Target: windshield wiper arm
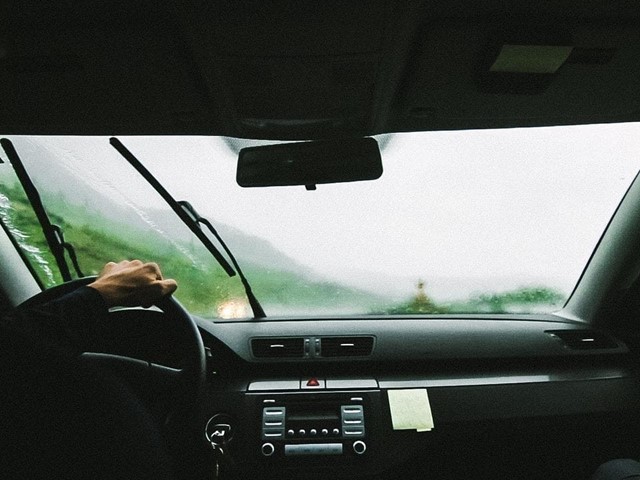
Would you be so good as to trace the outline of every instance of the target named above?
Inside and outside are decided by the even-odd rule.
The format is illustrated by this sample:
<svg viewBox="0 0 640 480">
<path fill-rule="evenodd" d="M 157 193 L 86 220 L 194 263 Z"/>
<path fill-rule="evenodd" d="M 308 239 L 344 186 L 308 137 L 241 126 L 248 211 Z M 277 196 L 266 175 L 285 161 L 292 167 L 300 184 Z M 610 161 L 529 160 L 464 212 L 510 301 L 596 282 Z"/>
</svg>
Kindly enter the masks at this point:
<svg viewBox="0 0 640 480">
<path fill-rule="evenodd" d="M 236 270 L 244 288 L 248 300 L 255 318 L 266 318 L 266 315 L 257 298 L 254 294 L 249 283 L 235 257 L 215 228 L 208 219 L 199 215 L 190 203 L 186 201 L 178 201 L 178 203 L 183 209 L 192 219 L 196 224 L 205 225 L 212 234 L 224 249 Z"/>
<path fill-rule="evenodd" d="M 63 281 L 70 281 L 72 278 L 65 256 L 65 250 L 68 254 L 78 277 L 85 277 L 81 270 L 73 246 L 69 243 L 65 241 L 62 229 L 57 225 L 52 224 L 46 212 L 40 196 L 15 148 L 9 139 L 1 138 L 0 142 L 19 180 L 37 218 L 40 224 L 49 248 L 52 253 L 60 271 Z"/>
<path fill-rule="evenodd" d="M 142 164 L 117 138 L 113 137 L 108 141 L 120 154 L 156 191 L 172 209 L 183 222 L 203 244 L 230 277 L 234 276 L 236 273 L 223 256 L 204 233 L 199 226 L 190 215 L 185 212 L 183 208 L 169 193 L 160 183 Z"/>
</svg>

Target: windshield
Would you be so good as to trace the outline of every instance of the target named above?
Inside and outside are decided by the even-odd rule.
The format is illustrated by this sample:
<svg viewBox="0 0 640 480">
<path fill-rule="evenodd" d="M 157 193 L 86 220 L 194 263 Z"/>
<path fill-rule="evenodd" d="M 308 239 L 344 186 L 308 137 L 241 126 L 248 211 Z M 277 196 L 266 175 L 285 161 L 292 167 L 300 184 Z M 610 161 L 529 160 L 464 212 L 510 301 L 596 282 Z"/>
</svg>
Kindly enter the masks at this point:
<svg viewBox="0 0 640 480">
<path fill-rule="evenodd" d="M 640 124 L 610 125 L 448 132 L 401 133 L 375 136 L 381 148 L 384 172 L 380 180 L 319 186 L 314 192 L 301 187 L 240 188 L 234 179 L 239 148 L 269 143 L 220 137 L 119 137 L 125 146 L 151 171 L 176 200 L 186 200 L 211 221 L 236 256 L 267 316 L 385 315 L 467 313 L 541 313 L 556 310 L 565 303 L 610 218 L 638 170 Z M 244 318 L 252 315 L 238 276 L 230 278 L 145 180 L 122 158 L 105 137 L 39 137 L 9 136 L 39 191 L 53 223 L 63 228 L 65 239 L 74 246 L 84 274 L 97 274 L 104 262 L 129 258 L 158 262 L 168 277 L 176 278 L 180 286 L 176 296 L 194 313 L 207 318 Z M 4 152 L 0 152 L 0 218 L 27 256 L 45 287 L 62 281 L 38 225 Z"/>
</svg>

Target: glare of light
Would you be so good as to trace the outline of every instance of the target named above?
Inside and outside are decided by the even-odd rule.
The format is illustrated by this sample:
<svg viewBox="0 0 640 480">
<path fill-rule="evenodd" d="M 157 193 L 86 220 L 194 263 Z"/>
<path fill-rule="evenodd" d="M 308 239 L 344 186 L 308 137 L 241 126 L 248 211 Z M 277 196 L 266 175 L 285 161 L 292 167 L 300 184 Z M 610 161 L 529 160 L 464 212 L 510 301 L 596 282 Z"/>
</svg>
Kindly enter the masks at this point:
<svg viewBox="0 0 640 480">
<path fill-rule="evenodd" d="M 248 309 L 246 303 L 243 301 L 234 299 L 226 301 L 218 305 L 217 310 L 218 316 L 224 319 L 243 318 L 248 317 Z"/>
</svg>

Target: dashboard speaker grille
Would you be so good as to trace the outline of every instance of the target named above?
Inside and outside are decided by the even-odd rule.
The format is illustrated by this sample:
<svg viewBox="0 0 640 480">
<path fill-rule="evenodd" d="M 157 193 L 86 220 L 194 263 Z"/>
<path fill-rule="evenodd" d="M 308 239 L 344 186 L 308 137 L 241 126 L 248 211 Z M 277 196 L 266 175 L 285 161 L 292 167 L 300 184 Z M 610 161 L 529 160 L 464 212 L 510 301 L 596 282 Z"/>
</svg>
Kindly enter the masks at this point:
<svg viewBox="0 0 640 480">
<path fill-rule="evenodd" d="M 251 340 L 251 345 L 253 356 L 260 358 L 292 358 L 304 356 L 304 338 L 290 337 L 288 338 L 257 338 Z"/>
<path fill-rule="evenodd" d="M 368 356 L 372 353 L 374 342 L 373 336 L 359 336 L 357 337 L 321 337 L 320 352 L 322 357 L 339 357 Z"/>
</svg>

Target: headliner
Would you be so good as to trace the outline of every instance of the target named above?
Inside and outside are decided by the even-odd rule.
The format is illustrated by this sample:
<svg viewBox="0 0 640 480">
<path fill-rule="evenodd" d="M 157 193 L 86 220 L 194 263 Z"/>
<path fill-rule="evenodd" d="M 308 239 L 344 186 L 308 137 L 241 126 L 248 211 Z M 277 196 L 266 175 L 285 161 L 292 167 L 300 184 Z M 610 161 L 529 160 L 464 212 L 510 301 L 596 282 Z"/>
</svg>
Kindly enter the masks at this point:
<svg viewBox="0 0 640 480">
<path fill-rule="evenodd" d="M 285 139 L 320 138 L 399 131 L 514 127 L 630 121 L 640 120 L 640 4 L 636 1 L 562 0 L 531 2 L 527 0 L 407 1 L 375 0 L 355 2 L 345 0 L 309 1 L 151 1 L 109 2 L 104 0 L 47 2 L 31 1 L 0 1 L 0 131 L 4 134 L 129 135 L 141 134 L 218 134 L 241 137 Z M 554 73 L 490 72 L 490 68 L 503 44 L 573 46 L 571 54 Z"/>
</svg>

